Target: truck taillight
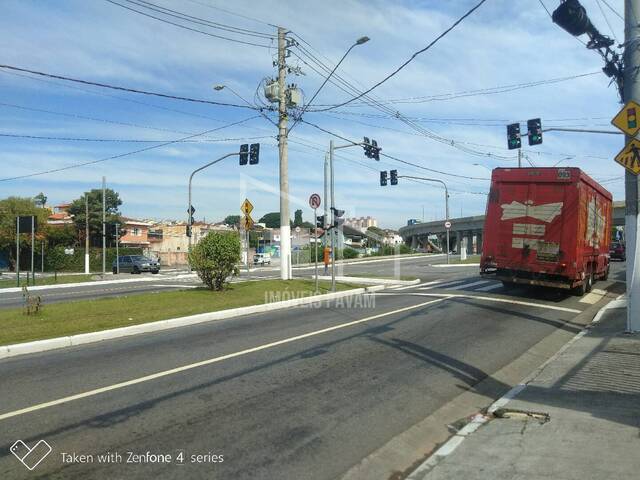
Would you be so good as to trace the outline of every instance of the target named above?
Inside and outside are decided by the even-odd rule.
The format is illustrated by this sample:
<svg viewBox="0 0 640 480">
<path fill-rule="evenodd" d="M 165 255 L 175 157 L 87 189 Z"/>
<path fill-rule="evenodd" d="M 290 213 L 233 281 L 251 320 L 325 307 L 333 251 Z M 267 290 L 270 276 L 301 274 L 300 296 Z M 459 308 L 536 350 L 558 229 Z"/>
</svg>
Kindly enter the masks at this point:
<svg viewBox="0 0 640 480">
<path fill-rule="evenodd" d="M 567 267 L 567 263 L 564 263 L 564 262 L 560 264 L 560 267 L 563 269 Z"/>
</svg>

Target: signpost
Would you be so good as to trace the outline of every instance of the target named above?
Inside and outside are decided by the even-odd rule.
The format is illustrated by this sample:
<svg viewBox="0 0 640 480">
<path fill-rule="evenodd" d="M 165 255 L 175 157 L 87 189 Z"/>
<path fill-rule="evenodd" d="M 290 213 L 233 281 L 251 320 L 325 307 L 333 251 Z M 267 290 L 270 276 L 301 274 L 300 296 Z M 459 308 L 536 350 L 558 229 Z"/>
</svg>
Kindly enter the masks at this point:
<svg viewBox="0 0 640 480">
<path fill-rule="evenodd" d="M 611 123 L 624 133 L 632 137 L 634 137 L 640 130 L 640 122 L 638 116 L 640 113 L 640 105 L 632 100 L 627 102 L 617 115 L 612 119 Z"/>
<path fill-rule="evenodd" d="M 446 239 L 447 237 L 446 245 L 447 253 L 446 251 L 447 264 L 451 263 L 450 262 L 450 257 L 449 259 L 450 253 L 450 230 L 452 225 L 450 221 L 448 220 L 447 220 L 444 225 L 446 229 Z M 447 209 L 447 218 L 448 216 L 448 207 Z"/>
<path fill-rule="evenodd" d="M 615 156 L 615 161 L 626 168 L 629 171 L 636 175 L 640 174 L 640 141 L 633 139 Z"/>
<path fill-rule="evenodd" d="M 320 195 L 314 193 L 310 196 L 309 200 L 309 204 L 312 209 L 314 213 L 313 215 L 315 227 L 314 230 L 314 247 L 315 251 L 314 255 L 315 273 L 315 289 L 318 293 L 318 252 L 317 221 L 317 209 L 321 204 L 321 199 Z"/>
<path fill-rule="evenodd" d="M 245 232 L 246 252 L 246 265 L 247 275 L 249 278 L 249 250 L 250 244 L 249 231 L 254 227 L 254 222 L 250 214 L 253 211 L 254 207 L 251 202 L 246 198 L 241 205 L 240 209 L 243 214 L 240 223 Z"/>
<path fill-rule="evenodd" d="M 33 285 L 35 285 L 34 253 L 35 245 L 35 232 L 37 228 L 37 220 L 35 216 L 16 216 L 16 270 L 17 286 L 20 287 L 20 233 L 31 233 L 31 272 Z M 29 283 L 29 273 L 27 270 L 27 286 Z"/>
</svg>

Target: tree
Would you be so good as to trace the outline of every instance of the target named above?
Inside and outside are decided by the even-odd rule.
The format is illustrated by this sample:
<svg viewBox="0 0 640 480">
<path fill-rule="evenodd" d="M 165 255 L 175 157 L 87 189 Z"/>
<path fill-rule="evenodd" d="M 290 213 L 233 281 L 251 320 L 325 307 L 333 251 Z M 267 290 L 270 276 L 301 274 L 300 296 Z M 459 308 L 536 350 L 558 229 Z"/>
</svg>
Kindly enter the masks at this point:
<svg viewBox="0 0 640 480">
<path fill-rule="evenodd" d="M 302 218 L 303 211 L 300 209 L 299 209 L 294 212 L 294 218 L 293 225 L 294 227 L 299 226 L 301 226 L 303 222 L 303 216 Z"/>
<path fill-rule="evenodd" d="M 15 270 L 16 250 L 16 216 L 28 216 L 35 215 L 37 219 L 36 239 L 40 241 L 44 238 L 44 233 L 49 212 L 45 209 L 41 208 L 35 206 L 33 199 L 20 197 L 10 197 L 0 201 L 0 250 L 8 252 L 9 256 L 10 268 Z M 20 236 L 20 249 L 30 248 L 31 236 L 26 234 Z"/>
<path fill-rule="evenodd" d="M 67 259 L 67 256 L 64 251 L 64 247 L 62 245 L 58 245 L 48 251 L 47 256 L 47 263 L 50 268 L 54 270 L 54 281 L 58 282 L 57 281 L 57 272 L 63 268 Z"/>
<path fill-rule="evenodd" d="M 230 215 L 226 216 L 223 222 L 227 225 L 232 226 L 238 226 L 240 223 L 240 219 L 241 219 L 240 215 Z"/>
<path fill-rule="evenodd" d="M 222 290 L 230 276 L 239 274 L 238 264 L 241 259 L 241 247 L 239 235 L 235 232 L 209 232 L 189 253 L 189 263 L 196 272 L 205 285 L 212 290 Z"/>
<path fill-rule="evenodd" d="M 64 225 L 60 226 L 54 225 L 48 225 L 45 231 L 47 244 L 49 248 L 51 248 L 59 245 L 68 247 L 71 246 L 75 246 L 78 244 L 77 233 L 74 225 Z"/>
<path fill-rule="evenodd" d="M 34 202 L 38 205 L 43 208 L 46 204 L 47 200 L 47 196 L 45 196 L 43 192 L 40 192 L 39 194 L 34 197 Z"/>
<path fill-rule="evenodd" d="M 101 245 L 102 233 L 102 189 L 94 189 L 75 200 L 71 204 L 68 210 L 69 214 L 74 216 L 73 220 L 78 232 L 84 232 L 86 219 L 85 210 L 85 199 L 88 194 L 89 212 L 89 230 L 90 241 L 91 245 L 96 246 Z M 107 224 L 119 223 L 123 223 L 118 207 L 122 205 L 122 201 L 119 197 L 118 193 L 111 189 L 106 189 L 106 200 L 105 204 Z"/>
<path fill-rule="evenodd" d="M 280 212 L 271 212 L 266 214 L 259 219 L 259 223 L 264 223 L 267 228 L 280 228 Z"/>
</svg>

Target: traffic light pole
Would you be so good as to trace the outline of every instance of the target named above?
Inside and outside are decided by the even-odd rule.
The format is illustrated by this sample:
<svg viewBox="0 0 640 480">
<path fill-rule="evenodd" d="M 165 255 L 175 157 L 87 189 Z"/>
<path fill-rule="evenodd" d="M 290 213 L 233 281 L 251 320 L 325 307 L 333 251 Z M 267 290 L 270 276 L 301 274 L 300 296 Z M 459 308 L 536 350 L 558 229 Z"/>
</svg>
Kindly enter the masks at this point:
<svg viewBox="0 0 640 480">
<path fill-rule="evenodd" d="M 640 332 L 640 257 L 638 250 L 640 239 L 640 227 L 638 220 L 640 189 L 638 176 L 626 170 L 625 177 L 625 235 L 627 255 L 626 272 L 627 316 L 627 332 Z M 640 0 L 625 0 L 625 37 L 623 99 L 626 104 L 629 100 L 640 101 L 640 83 L 637 77 L 637 71 L 640 66 L 640 26 L 635 18 L 636 12 L 640 12 Z M 626 137 L 626 143 L 631 142 L 631 137 Z"/>
<path fill-rule="evenodd" d="M 432 178 L 412 176 L 400 176 L 399 174 L 398 178 L 404 178 L 435 182 L 441 183 L 444 187 L 445 191 L 445 212 L 446 218 L 445 222 L 449 222 L 450 215 L 449 210 L 449 200 L 448 188 L 445 182 L 441 180 Z M 447 264 L 451 263 L 450 262 L 450 228 L 446 228 L 446 252 Z"/>
<path fill-rule="evenodd" d="M 329 155 L 330 183 L 331 209 L 331 224 L 330 228 L 331 234 L 331 249 L 332 275 L 331 285 L 332 291 L 336 291 L 335 270 L 335 240 L 334 242 L 336 225 L 335 205 L 334 184 L 334 150 L 339 149 L 363 145 L 360 143 L 353 143 L 339 146 L 335 146 L 333 140 L 330 140 Z"/>
<path fill-rule="evenodd" d="M 189 230 L 191 230 L 193 217 L 191 213 L 192 199 L 192 181 L 193 177 L 196 173 L 225 159 L 229 157 L 239 155 L 239 153 L 229 153 L 215 160 L 204 165 L 197 169 L 192 172 L 189 178 L 188 187 L 188 219 L 187 223 Z M 188 253 L 191 249 L 191 237 L 189 234 L 188 239 Z"/>
</svg>

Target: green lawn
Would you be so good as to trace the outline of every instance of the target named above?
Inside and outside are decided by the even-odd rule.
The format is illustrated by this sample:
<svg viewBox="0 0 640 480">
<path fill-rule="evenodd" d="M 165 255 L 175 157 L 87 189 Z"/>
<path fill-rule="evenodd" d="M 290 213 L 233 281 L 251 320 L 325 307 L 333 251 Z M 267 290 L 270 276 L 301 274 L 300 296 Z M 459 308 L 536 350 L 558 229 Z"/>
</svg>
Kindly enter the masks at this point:
<svg viewBox="0 0 640 480">
<path fill-rule="evenodd" d="M 94 280 L 94 275 L 68 275 L 58 274 L 57 280 L 53 277 L 38 278 L 36 275 L 36 285 L 53 285 L 57 284 L 80 283 L 89 282 Z M 17 283 L 15 279 L 6 279 L 0 280 L 0 288 L 7 288 L 16 287 Z M 20 274 L 20 286 L 25 286 L 27 281 L 25 272 Z M 29 286 L 33 285 L 31 277 L 29 280 Z"/>
<path fill-rule="evenodd" d="M 146 294 L 63 303 L 45 304 L 39 314 L 30 316 L 25 315 L 21 309 L 0 310 L 0 345 L 4 345 L 22 342 L 103 330 L 166 319 L 233 308 L 261 304 L 273 297 L 273 293 L 285 293 L 283 299 L 296 298 L 300 296 L 311 296 L 314 292 L 315 284 L 314 280 L 265 280 L 231 284 L 227 290 L 220 292 L 215 292 L 201 288 L 177 291 Z M 319 287 L 320 293 L 327 293 L 330 289 L 330 282 L 320 282 Z M 359 287 L 352 284 L 337 284 L 337 290 L 346 290 Z"/>
</svg>

